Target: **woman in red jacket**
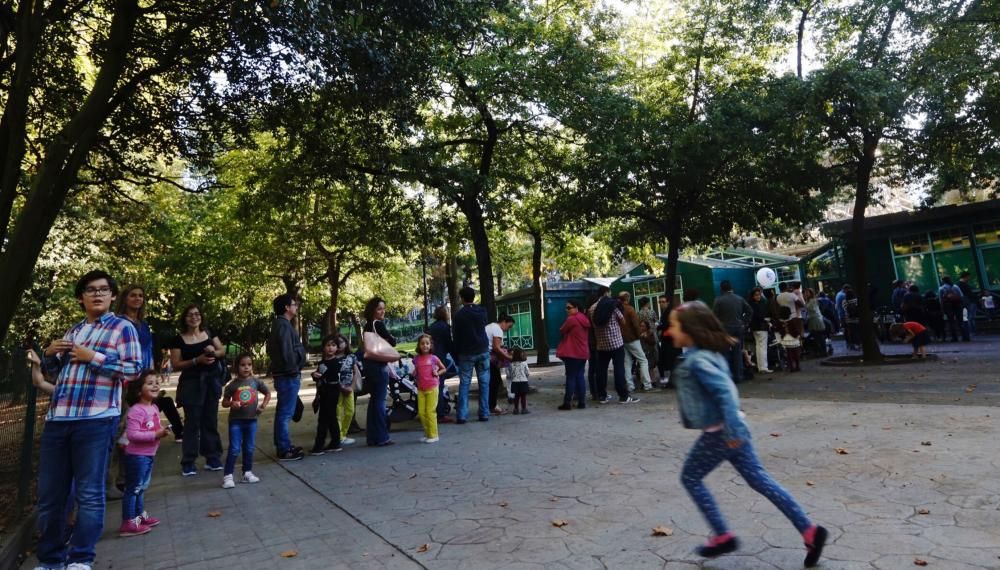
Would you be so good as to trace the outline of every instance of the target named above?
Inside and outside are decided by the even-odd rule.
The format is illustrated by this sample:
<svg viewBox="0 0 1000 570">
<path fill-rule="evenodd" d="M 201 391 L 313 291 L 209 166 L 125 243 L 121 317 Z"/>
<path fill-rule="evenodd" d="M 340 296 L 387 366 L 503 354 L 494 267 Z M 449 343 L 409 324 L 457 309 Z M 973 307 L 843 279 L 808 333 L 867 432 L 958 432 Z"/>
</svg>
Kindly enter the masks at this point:
<svg viewBox="0 0 1000 570">
<path fill-rule="evenodd" d="M 575 395 L 578 402 L 577 407 L 581 409 L 586 408 L 586 390 L 585 367 L 589 357 L 588 335 L 591 324 L 589 319 L 581 309 L 581 304 L 575 300 L 569 300 L 566 305 L 567 317 L 560 329 L 561 339 L 556 351 L 556 356 L 564 362 L 566 371 L 566 384 L 564 402 L 558 409 L 563 411 L 572 409 L 571 403 Z"/>
</svg>

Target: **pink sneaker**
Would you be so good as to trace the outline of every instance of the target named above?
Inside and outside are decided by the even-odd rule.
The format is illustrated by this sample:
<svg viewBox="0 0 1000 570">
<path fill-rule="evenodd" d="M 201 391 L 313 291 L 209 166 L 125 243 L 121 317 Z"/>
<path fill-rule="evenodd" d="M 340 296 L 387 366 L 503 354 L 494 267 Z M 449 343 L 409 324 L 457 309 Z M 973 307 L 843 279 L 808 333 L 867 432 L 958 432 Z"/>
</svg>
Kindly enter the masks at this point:
<svg viewBox="0 0 1000 570">
<path fill-rule="evenodd" d="M 119 529 L 119 537 L 127 537 L 136 536 L 148 533 L 152 529 L 141 522 L 141 517 L 137 517 L 133 519 L 123 521 L 121 526 Z"/>
<path fill-rule="evenodd" d="M 147 512 L 144 511 L 140 516 L 140 521 L 143 525 L 151 528 L 159 524 L 160 524 L 160 520 L 154 517 L 149 516 Z"/>
</svg>

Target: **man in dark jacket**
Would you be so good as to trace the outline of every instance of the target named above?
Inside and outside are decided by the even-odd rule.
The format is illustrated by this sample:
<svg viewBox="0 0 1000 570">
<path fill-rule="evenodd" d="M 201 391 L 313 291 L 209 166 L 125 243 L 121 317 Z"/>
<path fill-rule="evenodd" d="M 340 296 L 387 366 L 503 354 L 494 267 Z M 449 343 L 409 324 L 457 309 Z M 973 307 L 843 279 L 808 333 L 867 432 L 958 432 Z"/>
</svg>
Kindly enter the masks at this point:
<svg viewBox="0 0 1000 570">
<path fill-rule="evenodd" d="M 286 461 L 300 460 L 304 457 L 302 448 L 291 445 L 288 425 L 295 411 L 301 380 L 301 373 L 306 361 L 306 353 L 300 338 L 292 323 L 297 314 L 298 302 L 290 295 L 285 294 L 273 299 L 273 309 L 275 314 L 266 348 L 267 354 L 270 360 L 270 373 L 274 379 L 277 401 L 274 431 L 274 440 L 279 460 Z"/>
<path fill-rule="evenodd" d="M 479 421 L 488 421 L 490 413 L 488 398 L 490 380 L 489 359 L 490 346 L 486 334 L 487 316 L 484 307 L 474 304 L 475 292 L 471 287 L 464 287 L 458 292 L 464 306 L 453 315 L 453 348 L 459 371 L 460 383 L 456 414 L 456 424 L 464 424 L 468 420 L 468 401 L 473 370 L 475 370 L 479 387 Z"/>
<path fill-rule="evenodd" d="M 727 280 L 723 280 L 720 285 L 721 295 L 714 300 L 713 311 L 719 319 L 729 335 L 733 336 L 737 340 L 729 352 L 728 358 L 733 381 L 738 383 L 743 381 L 743 352 L 745 329 L 746 324 L 750 321 L 753 311 L 745 299 L 733 293 L 731 283 Z"/>
</svg>

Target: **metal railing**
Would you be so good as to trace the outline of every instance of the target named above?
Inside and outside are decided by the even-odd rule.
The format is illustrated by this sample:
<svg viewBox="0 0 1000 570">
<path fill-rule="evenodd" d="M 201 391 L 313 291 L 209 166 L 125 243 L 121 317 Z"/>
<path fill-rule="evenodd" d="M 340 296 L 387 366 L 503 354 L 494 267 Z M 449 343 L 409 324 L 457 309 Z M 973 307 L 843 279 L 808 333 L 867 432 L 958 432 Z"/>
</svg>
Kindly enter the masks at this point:
<svg viewBox="0 0 1000 570">
<path fill-rule="evenodd" d="M 30 513 L 30 507 L 34 503 L 38 461 L 38 443 L 45 414 L 48 408 L 48 395 L 40 395 L 31 382 L 29 369 L 25 362 L 25 348 L 0 348 L 0 528 L 10 528 Z"/>
</svg>

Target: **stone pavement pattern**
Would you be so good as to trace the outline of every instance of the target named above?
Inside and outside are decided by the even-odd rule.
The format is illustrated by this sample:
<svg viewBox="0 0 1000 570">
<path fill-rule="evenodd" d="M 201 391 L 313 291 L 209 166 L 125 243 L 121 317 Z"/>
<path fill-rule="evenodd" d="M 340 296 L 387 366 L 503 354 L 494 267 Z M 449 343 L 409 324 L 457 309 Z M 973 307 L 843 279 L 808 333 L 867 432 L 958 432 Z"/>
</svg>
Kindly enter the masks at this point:
<svg viewBox="0 0 1000 570">
<path fill-rule="evenodd" d="M 559 413 L 554 408 L 561 396 L 562 367 L 533 371 L 540 394 L 528 396 L 532 415 L 495 417 L 489 422 L 442 426 L 441 443 L 421 445 L 419 424 L 406 421 L 394 435 L 398 445 L 386 448 L 350 447 L 343 453 L 278 465 L 258 453 L 259 484 L 221 490 L 221 474 L 202 472 L 191 480 L 177 476 L 179 446 L 163 444 L 147 502 L 148 510 L 165 521 L 148 536 L 126 539 L 116 538 L 120 504 L 110 503 L 104 539 L 98 545 L 98 568 L 541 568 L 800 569 L 804 552 L 799 535 L 771 504 L 748 488 L 728 465 L 721 466 L 707 481 L 743 546 L 736 554 L 706 562 L 690 553 L 708 535 L 707 527 L 678 482 L 679 467 L 697 433 L 680 428 L 673 391 L 649 393 L 638 406 L 605 405 Z M 763 463 L 832 534 L 821 569 L 914 569 L 914 559 L 926 560 L 930 569 L 1000 568 L 1000 464 L 996 408 L 976 405 L 877 404 L 771 399 L 765 394 L 742 401 Z M 295 430 L 297 444 L 310 443 L 316 417 L 308 413 Z M 270 453 L 271 421 L 265 418 L 258 435 L 259 448 Z M 774 383 L 808 382 L 809 369 L 801 378 L 775 377 Z M 672 536 L 652 537 L 655 525 L 672 528 Z M 281 552 L 297 551 L 295 558 L 281 558 Z M 997 380 L 979 381 L 984 388 Z"/>
</svg>

